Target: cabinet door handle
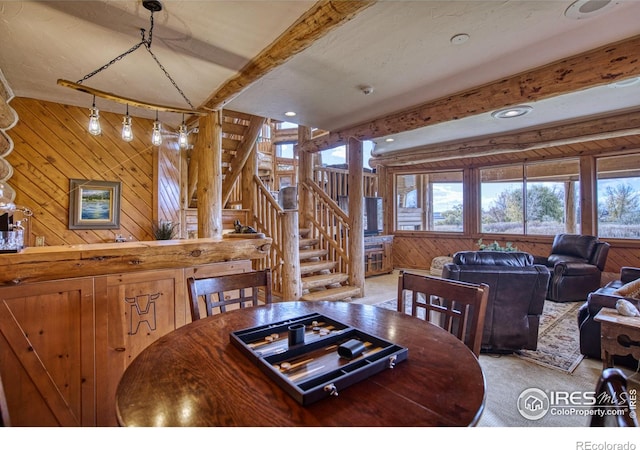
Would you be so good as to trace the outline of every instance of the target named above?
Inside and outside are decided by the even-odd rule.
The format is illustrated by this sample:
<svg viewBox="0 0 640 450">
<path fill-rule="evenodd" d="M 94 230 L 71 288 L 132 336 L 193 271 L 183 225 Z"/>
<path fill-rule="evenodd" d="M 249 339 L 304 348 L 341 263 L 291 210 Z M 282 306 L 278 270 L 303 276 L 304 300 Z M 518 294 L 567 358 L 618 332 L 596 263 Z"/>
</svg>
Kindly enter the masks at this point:
<svg viewBox="0 0 640 450">
<path fill-rule="evenodd" d="M 124 347 L 118 347 L 114 349 L 114 350 L 118 352 L 122 352 L 126 351 L 126 348 Z"/>
</svg>

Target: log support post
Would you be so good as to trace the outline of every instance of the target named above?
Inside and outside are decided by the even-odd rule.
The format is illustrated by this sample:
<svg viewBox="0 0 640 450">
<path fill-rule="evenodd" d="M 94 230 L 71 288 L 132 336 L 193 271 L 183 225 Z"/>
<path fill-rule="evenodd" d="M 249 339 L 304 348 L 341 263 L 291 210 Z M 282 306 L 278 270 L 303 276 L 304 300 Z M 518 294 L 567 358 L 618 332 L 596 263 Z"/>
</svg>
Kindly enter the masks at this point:
<svg viewBox="0 0 640 450">
<path fill-rule="evenodd" d="M 303 150 L 301 150 L 298 156 L 299 158 L 299 163 L 298 204 L 298 208 L 302 213 L 299 219 L 299 225 L 303 228 L 307 228 L 307 221 L 305 213 L 312 204 L 312 194 L 307 189 L 301 188 L 304 182 L 313 183 L 313 154 Z M 298 126 L 298 143 L 303 144 L 311 139 L 311 128 L 302 126 Z"/>
<path fill-rule="evenodd" d="M 282 278 L 282 297 L 284 301 L 290 301 L 299 300 L 302 295 L 302 288 L 300 267 L 299 246 L 299 233 L 298 210 L 286 210 L 282 213 L 282 245 L 283 255 Z"/>
<path fill-rule="evenodd" d="M 198 139 L 196 144 L 198 148 L 196 153 L 199 159 L 197 192 L 198 206 L 198 238 L 205 238 L 221 237 L 222 233 L 222 110 L 216 110 L 201 119 Z"/>
<path fill-rule="evenodd" d="M 350 231 L 348 243 L 349 265 L 349 285 L 360 288 L 360 297 L 364 296 L 364 234 L 363 201 L 364 192 L 363 183 L 363 146 L 362 142 L 354 138 L 350 138 L 347 144 L 348 162 L 348 182 L 349 190 L 348 195 L 349 201 Z"/>
</svg>

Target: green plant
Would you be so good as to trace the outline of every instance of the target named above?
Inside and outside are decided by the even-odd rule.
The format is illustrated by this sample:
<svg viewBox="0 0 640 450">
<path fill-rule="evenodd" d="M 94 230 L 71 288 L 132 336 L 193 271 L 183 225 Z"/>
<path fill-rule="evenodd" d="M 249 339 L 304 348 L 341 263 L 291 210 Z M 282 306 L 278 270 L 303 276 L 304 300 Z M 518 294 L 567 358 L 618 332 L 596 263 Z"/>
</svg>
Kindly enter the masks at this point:
<svg viewBox="0 0 640 450">
<path fill-rule="evenodd" d="M 178 224 L 176 223 L 165 221 L 158 221 L 153 224 L 153 235 L 156 240 L 168 240 L 173 239 L 177 228 Z"/>
<path fill-rule="evenodd" d="M 504 247 L 500 246 L 500 244 L 496 241 L 490 244 L 483 244 L 482 239 L 477 240 L 477 244 L 480 250 L 493 251 L 502 251 L 507 252 L 518 251 L 518 248 L 513 246 L 511 242 L 506 242 Z"/>
</svg>

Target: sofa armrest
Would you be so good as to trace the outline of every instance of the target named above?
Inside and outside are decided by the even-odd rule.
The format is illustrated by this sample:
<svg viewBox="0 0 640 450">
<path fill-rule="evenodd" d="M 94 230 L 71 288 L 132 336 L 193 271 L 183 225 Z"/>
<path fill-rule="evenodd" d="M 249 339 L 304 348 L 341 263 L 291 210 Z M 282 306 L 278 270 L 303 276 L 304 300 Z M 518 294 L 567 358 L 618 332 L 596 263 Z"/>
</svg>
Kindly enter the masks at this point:
<svg viewBox="0 0 640 450">
<path fill-rule="evenodd" d="M 603 307 L 611 308 L 616 309 L 616 302 L 623 297 L 609 293 L 601 293 L 596 291 L 588 295 L 587 302 L 590 311 L 595 312 L 599 311 Z"/>
<path fill-rule="evenodd" d="M 544 256 L 535 256 L 534 254 L 534 257 L 533 264 L 538 265 L 543 265 L 549 267 L 549 264 L 548 257 Z"/>
<path fill-rule="evenodd" d="M 623 284 L 625 284 L 640 278 L 640 268 L 630 267 L 622 267 L 620 271 L 620 279 Z"/>
<path fill-rule="evenodd" d="M 553 271 L 556 276 L 600 276 L 601 272 L 598 267 L 590 264 L 577 262 L 559 262 L 555 264 Z"/>
<path fill-rule="evenodd" d="M 600 293 L 599 291 L 595 291 L 588 296 L 587 302 L 589 311 L 592 317 L 596 315 L 599 310 L 603 307 L 611 308 L 616 310 L 616 304 L 619 299 L 624 299 L 630 302 L 635 306 L 640 309 L 640 300 L 635 299 L 631 298 L 627 298 L 609 293 Z"/>
</svg>

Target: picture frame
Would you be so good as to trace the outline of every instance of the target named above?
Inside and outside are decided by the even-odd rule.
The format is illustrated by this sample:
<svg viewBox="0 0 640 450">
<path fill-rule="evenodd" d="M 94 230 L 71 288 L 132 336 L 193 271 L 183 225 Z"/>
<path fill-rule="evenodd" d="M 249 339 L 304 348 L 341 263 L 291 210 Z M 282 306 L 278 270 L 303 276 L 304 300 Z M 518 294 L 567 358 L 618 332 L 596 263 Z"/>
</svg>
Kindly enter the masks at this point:
<svg viewBox="0 0 640 450">
<path fill-rule="evenodd" d="M 69 204 L 69 229 L 116 229 L 120 228 L 121 182 L 79 179 L 70 179 Z"/>
</svg>

